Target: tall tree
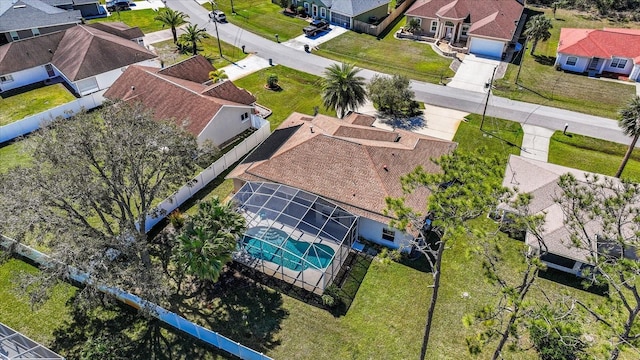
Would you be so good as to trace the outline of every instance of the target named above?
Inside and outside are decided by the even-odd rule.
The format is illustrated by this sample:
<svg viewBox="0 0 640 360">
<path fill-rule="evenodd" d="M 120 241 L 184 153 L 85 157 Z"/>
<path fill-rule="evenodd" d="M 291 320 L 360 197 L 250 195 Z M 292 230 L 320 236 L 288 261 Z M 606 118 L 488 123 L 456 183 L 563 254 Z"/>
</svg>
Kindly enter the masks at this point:
<svg viewBox="0 0 640 360">
<path fill-rule="evenodd" d="M 625 135 L 632 137 L 632 141 L 627 150 L 620 166 L 616 173 L 615 177 L 619 178 L 621 175 L 634 149 L 640 135 L 640 96 L 635 96 L 628 104 L 628 105 L 619 111 L 619 120 L 618 124 Z"/>
<path fill-rule="evenodd" d="M 191 48 L 192 55 L 197 55 L 198 50 L 198 46 L 202 41 L 204 39 L 209 37 L 208 33 L 207 33 L 205 28 L 200 28 L 196 25 L 190 24 L 185 27 L 184 33 L 180 35 L 180 41 L 185 45 Z"/>
<path fill-rule="evenodd" d="M 153 115 L 138 104 L 117 103 L 92 113 L 82 113 L 70 119 L 53 122 L 28 139 L 34 160 L 31 166 L 14 169 L 0 178 L 0 185 L 5 196 L 0 197 L 0 231 L 19 240 L 28 237 L 39 241 L 49 248 L 51 256 L 62 264 L 71 265 L 92 276 L 94 286 L 85 287 L 89 292 L 100 285 L 112 286 L 137 293 L 152 301 L 164 296 L 167 290 L 149 255 L 150 241 L 144 231 L 148 215 L 159 215 L 155 203 L 171 194 L 174 189 L 186 182 L 195 169 L 194 158 L 197 152 L 197 139 L 171 122 L 154 120 Z M 64 266 L 42 273 L 49 278 L 66 275 L 68 269 Z"/>
<path fill-rule="evenodd" d="M 170 27 L 173 37 L 173 42 L 177 43 L 178 40 L 176 28 L 182 25 L 187 23 L 189 16 L 179 11 L 176 11 L 170 8 L 166 7 L 159 11 L 158 15 L 153 20 L 159 21 L 163 23 L 163 27 L 166 26 Z"/>
<path fill-rule="evenodd" d="M 410 88 L 410 81 L 408 77 L 396 74 L 390 77 L 375 75 L 367 86 L 367 92 L 368 96 L 378 108 L 381 113 L 392 117 L 398 119 L 408 118 L 417 114 L 419 106 L 415 99 L 415 94 Z"/>
<path fill-rule="evenodd" d="M 524 33 L 527 37 L 533 40 L 531 51 L 531 55 L 533 55 L 539 41 L 544 41 L 548 40 L 552 36 L 550 31 L 553 27 L 551 20 L 542 14 L 533 16 L 527 23 Z"/>
<path fill-rule="evenodd" d="M 569 232 L 572 245 L 588 254 L 588 260 L 593 267 L 584 273 L 592 283 L 608 287 L 608 306 L 601 306 L 575 301 L 602 324 L 610 339 L 610 360 L 616 360 L 624 348 L 633 348 L 636 354 L 640 352 L 640 327 L 638 322 L 640 313 L 640 288 L 637 280 L 640 275 L 640 264 L 637 260 L 637 250 L 640 246 L 640 185 L 611 178 L 602 178 L 595 175 L 587 176 L 584 181 L 579 181 L 571 173 L 560 176 L 558 183 L 563 192 L 554 200 L 561 206 L 564 216 L 564 223 Z"/>
<path fill-rule="evenodd" d="M 424 215 L 406 205 L 403 198 L 386 198 L 388 213 L 397 218 L 390 225 L 400 229 L 420 229 L 419 235 L 412 243 L 412 248 L 424 255 L 431 267 L 433 279 L 433 290 L 428 308 L 420 359 L 425 359 L 440 286 L 442 258 L 448 242 L 456 239 L 458 234 L 466 233 L 466 221 L 485 214 L 507 196 L 509 191 L 502 186 L 504 164 L 495 156 L 486 155 L 484 149 L 473 153 L 455 152 L 433 161 L 443 169 L 441 173 L 427 173 L 420 166 L 401 179 L 404 190 L 409 193 L 419 188 L 426 188 L 430 193 L 428 200 L 428 216 L 429 226 L 424 226 L 427 222 Z"/>
<path fill-rule="evenodd" d="M 350 110 L 356 110 L 359 106 L 363 105 L 366 99 L 365 79 L 358 75 L 360 69 L 355 68 L 353 64 L 343 63 L 339 65 L 334 63 L 325 70 L 322 88 L 323 93 L 322 98 L 325 108 L 334 108 L 338 112 L 338 116 L 341 118 Z"/>
<path fill-rule="evenodd" d="M 232 260 L 231 256 L 236 247 L 236 242 L 246 228 L 244 216 L 236 212 L 231 202 L 223 205 L 216 196 L 210 200 L 201 202 L 197 213 L 187 224 L 178 238 L 178 245 L 175 249 L 174 258 L 180 273 L 184 272 L 202 279 L 213 281 L 217 281 L 225 265 Z"/>
</svg>

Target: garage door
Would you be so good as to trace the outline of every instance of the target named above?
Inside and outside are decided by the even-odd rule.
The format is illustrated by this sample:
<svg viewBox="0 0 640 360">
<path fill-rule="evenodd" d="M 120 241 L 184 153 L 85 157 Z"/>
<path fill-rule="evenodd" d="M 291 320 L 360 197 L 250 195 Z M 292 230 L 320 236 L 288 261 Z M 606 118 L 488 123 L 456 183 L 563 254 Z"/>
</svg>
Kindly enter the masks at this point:
<svg viewBox="0 0 640 360">
<path fill-rule="evenodd" d="M 472 38 L 469 50 L 470 53 L 477 55 L 494 58 L 501 59 L 502 55 L 504 44 L 503 42 L 492 40 L 480 38 Z"/>
</svg>

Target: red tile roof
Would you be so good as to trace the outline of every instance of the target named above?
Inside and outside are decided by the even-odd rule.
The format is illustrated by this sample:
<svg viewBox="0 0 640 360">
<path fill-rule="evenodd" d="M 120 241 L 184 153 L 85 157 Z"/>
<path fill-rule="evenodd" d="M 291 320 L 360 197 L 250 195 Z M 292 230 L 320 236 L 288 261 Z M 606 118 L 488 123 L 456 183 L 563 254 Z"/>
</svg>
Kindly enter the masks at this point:
<svg viewBox="0 0 640 360">
<path fill-rule="evenodd" d="M 558 53 L 578 56 L 606 58 L 619 57 L 633 59 L 635 64 L 640 64 L 640 30 L 628 29 L 616 29 L 606 28 L 602 30 L 595 29 L 561 28 L 560 37 L 558 48 Z"/>
<path fill-rule="evenodd" d="M 510 41 L 513 37 L 524 8 L 522 4 L 516 0 L 418 0 L 407 10 L 406 15 L 432 19 L 439 19 L 463 20 L 471 25 L 468 32 L 469 35 L 483 36 Z"/>
<path fill-rule="evenodd" d="M 147 107 L 153 110 L 156 117 L 164 119 L 172 118 L 181 126 L 186 124 L 186 129 L 196 136 L 201 133 L 221 108 L 225 105 L 246 106 L 255 102 L 255 98 L 250 95 L 241 99 L 246 102 L 233 101 L 211 96 L 207 94 L 208 87 L 194 82 L 162 74 L 162 69 L 153 68 L 135 65 L 128 68 L 114 83 L 104 95 L 105 97 L 113 100 L 140 101 Z M 226 81 L 225 89 L 233 89 L 233 94 L 244 93 L 248 94 L 245 90 L 237 88 L 232 82 Z"/>
<path fill-rule="evenodd" d="M 280 125 L 279 129 L 298 127 L 294 134 L 289 137 L 268 159 L 240 164 L 228 177 L 241 179 L 247 181 L 269 181 L 296 187 L 322 196 L 336 202 L 353 213 L 386 223 L 392 218 L 382 213 L 386 207 L 385 196 L 398 197 L 405 196 L 408 205 L 419 211 L 425 211 L 428 194 L 427 189 L 420 189 L 412 194 L 404 196 L 399 178 L 411 171 L 419 164 L 429 172 L 437 172 L 441 170 L 431 160 L 454 150 L 457 144 L 452 142 L 400 130 L 394 132 L 358 125 L 348 124 L 341 120 L 322 115 L 311 118 L 304 114 L 294 113 Z M 381 133 L 391 134 L 388 136 L 380 136 Z M 351 127 L 351 131 L 344 130 Z"/>
</svg>

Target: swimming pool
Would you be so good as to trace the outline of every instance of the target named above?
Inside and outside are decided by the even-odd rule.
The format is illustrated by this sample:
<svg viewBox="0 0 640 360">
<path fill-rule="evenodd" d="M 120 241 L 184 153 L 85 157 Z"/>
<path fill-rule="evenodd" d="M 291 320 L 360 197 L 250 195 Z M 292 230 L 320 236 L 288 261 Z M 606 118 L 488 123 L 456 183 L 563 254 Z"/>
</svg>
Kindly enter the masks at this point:
<svg viewBox="0 0 640 360">
<path fill-rule="evenodd" d="M 331 247 L 323 244 L 318 244 L 295 240 L 289 237 L 284 231 L 277 229 L 265 227 L 255 227 L 248 230 L 242 240 L 244 248 L 251 256 L 278 264 L 295 271 L 301 271 L 311 267 L 315 267 L 320 269 L 324 269 L 330 264 L 335 252 Z"/>
</svg>

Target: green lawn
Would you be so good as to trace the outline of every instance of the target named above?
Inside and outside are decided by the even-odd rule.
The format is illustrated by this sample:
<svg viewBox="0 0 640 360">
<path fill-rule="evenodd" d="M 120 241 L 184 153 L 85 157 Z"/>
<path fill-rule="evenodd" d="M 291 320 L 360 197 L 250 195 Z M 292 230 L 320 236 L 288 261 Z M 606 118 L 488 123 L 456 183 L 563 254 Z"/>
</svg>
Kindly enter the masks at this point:
<svg viewBox="0 0 640 360">
<path fill-rule="evenodd" d="M 19 142 L 13 142 L 0 145 L 0 173 L 3 173 L 16 166 L 21 165 L 26 165 L 31 161 L 31 157 L 23 151 L 24 142 L 17 141 Z"/>
<path fill-rule="evenodd" d="M 0 96 L 0 126 L 22 119 L 28 116 L 33 115 L 72 101 L 76 99 L 62 84 L 57 84 L 45 86 L 38 84 L 36 86 L 21 88 L 21 92 L 10 91 Z"/>
<path fill-rule="evenodd" d="M 245 54 L 238 48 L 222 41 L 220 43 L 222 50 L 223 58 L 220 57 L 220 51 L 218 45 L 217 39 L 213 37 L 210 37 L 203 40 L 200 46 L 203 49 L 198 53 L 200 54 L 208 56 L 214 59 L 213 64 L 216 68 L 220 68 L 245 58 L 248 54 Z M 192 56 L 190 53 L 186 54 L 179 54 L 175 45 L 172 40 L 165 41 L 153 44 L 160 59 L 168 66 Z M 178 29 L 178 36 L 183 32 Z"/>
<path fill-rule="evenodd" d="M 158 13 L 152 9 L 145 9 L 143 10 L 135 10 L 114 12 L 108 17 L 92 19 L 87 21 L 88 23 L 103 22 L 122 22 L 131 27 L 139 27 L 144 34 L 162 30 L 164 29 L 162 23 L 153 19 Z"/>
<path fill-rule="evenodd" d="M 461 123 L 453 139 L 458 145 L 458 149 L 466 151 L 473 151 L 478 148 L 482 147 L 486 147 L 489 154 L 499 154 L 504 160 L 505 166 L 510 154 L 520 154 L 520 147 L 522 143 L 523 131 L 519 123 L 490 117 L 486 117 L 483 126 L 484 133 L 480 129 L 482 116 L 477 114 L 471 114 L 464 118 L 468 121 Z"/>
<path fill-rule="evenodd" d="M 409 40 L 399 40 L 394 37 L 395 32 L 405 24 L 406 19 L 403 17 L 384 38 L 380 39 L 370 35 L 349 31 L 325 43 L 321 44 L 317 54 L 331 59 L 348 63 L 353 63 L 360 67 L 374 70 L 389 74 L 401 74 L 413 79 L 434 83 L 438 83 L 445 78 L 452 77 L 454 73 L 449 68 L 452 59 L 442 57 L 432 50 L 430 45 Z"/>
<path fill-rule="evenodd" d="M 233 82 L 238 86 L 244 88 L 255 95 L 258 103 L 272 110 L 273 114 L 266 120 L 270 121 L 272 130 L 276 128 L 293 112 L 298 112 L 313 115 L 315 106 L 318 106 L 320 113 L 332 116 L 336 116 L 335 110 L 326 110 L 322 105 L 321 94 L 321 78 L 281 66 L 275 66 L 268 69 L 265 69 Z M 265 89 L 266 79 L 271 74 L 277 75 L 279 79 L 279 84 L 283 90 L 280 91 L 273 91 Z"/>
<path fill-rule="evenodd" d="M 553 26 L 551 39 L 545 42 L 539 42 L 534 57 L 530 55 L 529 51 L 525 51 L 523 64 L 519 80 L 520 87 L 515 85 L 518 67 L 511 63 L 504 78 L 496 81 L 496 95 L 508 97 L 512 99 L 535 103 L 612 118 L 616 117 L 617 110 L 628 102 L 635 92 L 633 84 L 628 85 L 603 80 L 591 79 L 586 76 L 557 71 L 554 66 L 560 31 L 562 27 L 569 28 L 640 27 L 639 23 L 618 23 L 603 19 L 595 19 L 577 13 L 559 9 L 556 20 L 552 20 Z M 536 9 L 544 12 L 547 17 L 552 18 L 551 9 Z"/>
<path fill-rule="evenodd" d="M 286 41 L 303 34 L 302 29 L 309 24 L 305 20 L 283 15 L 281 7 L 266 0 L 234 0 L 233 3 L 236 14 L 232 14 L 230 1 L 218 1 L 217 4 L 220 10 L 223 10 L 227 16 L 228 21 L 249 31 L 257 34 L 265 38 L 275 41 L 275 34 L 278 34 L 281 42 Z M 202 5 L 209 10 L 211 10 L 211 3 L 206 3 Z"/>
<path fill-rule="evenodd" d="M 549 162 L 582 170 L 612 176 L 615 174 L 629 146 L 599 139 L 573 134 L 570 136 L 563 135 L 561 131 L 556 131 L 551 138 L 549 152 Z M 637 182 L 640 181 L 640 153 L 635 149 L 621 176 Z"/>
<path fill-rule="evenodd" d="M 19 260 L 12 259 L 0 265 L 0 321 L 10 327 L 39 342 L 50 344 L 54 338 L 54 330 L 61 326 L 63 322 L 70 319 L 70 309 L 65 305 L 75 292 L 75 288 L 66 284 L 57 285 L 51 294 L 51 298 L 40 307 L 32 309 L 29 304 L 29 298 L 16 288 L 16 280 L 20 272 L 34 273 L 38 269 Z"/>
</svg>

